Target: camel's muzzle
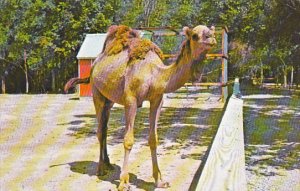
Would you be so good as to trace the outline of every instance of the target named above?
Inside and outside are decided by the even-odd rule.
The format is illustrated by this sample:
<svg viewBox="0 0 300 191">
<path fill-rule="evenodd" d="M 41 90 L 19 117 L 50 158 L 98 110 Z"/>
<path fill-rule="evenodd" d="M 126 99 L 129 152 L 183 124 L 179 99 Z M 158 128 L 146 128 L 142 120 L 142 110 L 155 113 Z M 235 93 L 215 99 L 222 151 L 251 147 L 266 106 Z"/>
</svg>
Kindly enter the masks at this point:
<svg viewBox="0 0 300 191">
<path fill-rule="evenodd" d="M 217 44 L 217 42 L 215 38 L 210 38 L 206 39 L 204 43 L 208 45 L 213 46 Z"/>
</svg>

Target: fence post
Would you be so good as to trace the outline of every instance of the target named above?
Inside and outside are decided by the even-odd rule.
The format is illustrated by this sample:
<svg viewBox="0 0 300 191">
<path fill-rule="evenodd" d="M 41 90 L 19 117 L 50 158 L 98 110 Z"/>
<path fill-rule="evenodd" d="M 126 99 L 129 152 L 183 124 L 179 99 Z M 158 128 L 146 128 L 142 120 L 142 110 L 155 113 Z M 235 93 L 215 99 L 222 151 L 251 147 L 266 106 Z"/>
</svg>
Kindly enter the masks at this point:
<svg viewBox="0 0 300 191">
<path fill-rule="evenodd" d="M 241 96 L 240 87 L 239 78 L 235 78 L 233 90 L 233 96 L 240 98 Z"/>
</svg>

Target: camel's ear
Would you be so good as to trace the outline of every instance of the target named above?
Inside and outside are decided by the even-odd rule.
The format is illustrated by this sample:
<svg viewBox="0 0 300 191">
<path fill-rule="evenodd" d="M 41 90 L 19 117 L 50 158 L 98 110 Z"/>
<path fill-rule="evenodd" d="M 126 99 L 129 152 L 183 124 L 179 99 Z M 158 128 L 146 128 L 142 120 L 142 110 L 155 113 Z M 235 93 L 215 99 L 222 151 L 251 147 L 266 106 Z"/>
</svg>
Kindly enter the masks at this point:
<svg viewBox="0 0 300 191">
<path fill-rule="evenodd" d="M 118 27 L 117 25 L 112 25 L 108 28 L 107 32 L 111 34 L 115 32 L 117 32 L 115 31 L 119 28 Z"/>
<path fill-rule="evenodd" d="M 129 33 L 129 38 L 135 38 L 140 36 L 141 35 L 139 31 L 137 30 L 132 29 Z"/>
<path fill-rule="evenodd" d="M 192 34 L 192 30 L 188 29 L 190 28 L 186 26 L 184 27 L 183 28 L 183 33 L 188 39 Z"/>
<path fill-rule="evenodd" d="M 212 26 L 209 28 L 213 31 L 215 31 L 215 27 L 213 26 Z"/>
</svg>

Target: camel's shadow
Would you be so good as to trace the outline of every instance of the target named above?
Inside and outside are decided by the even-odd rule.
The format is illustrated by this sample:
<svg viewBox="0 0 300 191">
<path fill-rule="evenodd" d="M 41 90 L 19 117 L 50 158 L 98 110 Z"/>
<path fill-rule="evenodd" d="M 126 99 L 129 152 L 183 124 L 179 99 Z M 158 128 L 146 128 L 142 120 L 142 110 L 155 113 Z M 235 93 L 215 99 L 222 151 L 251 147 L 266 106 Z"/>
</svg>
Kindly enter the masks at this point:
<svg viewBox="0 0 300 191">
<path fill-rule="evenodd" d="M 98 163 L 93 161 L 74 161 L 76 162 L 72 162 L 68 163 L 72 172 L 83 174 L 86 174 L 90 176 L 97 176 L 98 178 L 99 180 L 103 181 L 107 181 L 117 186 L 119 185 L 119 178 L 121 171 L 121 167 L 115 164 L 112 164 L 113 169 L 105 172 L 107 173 L 103 176 L 98 176 L 96 174 L 97 167 Z M 148 191 L 152 191 L 155 190 L 155 186 L 154 182 L 147 182 L 138 178 L 135 174 L 129 173 L 130 177 L 130 183 L 138 188 L 143 189 Z"/>
</svg>

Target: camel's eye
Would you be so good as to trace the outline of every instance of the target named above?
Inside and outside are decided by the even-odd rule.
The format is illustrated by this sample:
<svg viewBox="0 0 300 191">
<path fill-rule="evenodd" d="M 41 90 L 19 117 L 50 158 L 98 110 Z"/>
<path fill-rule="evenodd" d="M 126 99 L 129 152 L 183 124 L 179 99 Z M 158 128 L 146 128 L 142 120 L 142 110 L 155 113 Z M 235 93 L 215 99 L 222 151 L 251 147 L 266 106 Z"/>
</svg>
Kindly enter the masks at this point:
<svg viewBox="0 0 300 191">
<path fill-rule="evenodd" d="M 199 38 L 198 34 L 193 34 L 192 37 L 193 40 L 197 41 Z"/>
<path fill-rule="evenodd" d="M 206 40 L 207 39 L 211 37 L 208 35 L 205 36 Z"/>
</svg>

